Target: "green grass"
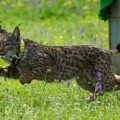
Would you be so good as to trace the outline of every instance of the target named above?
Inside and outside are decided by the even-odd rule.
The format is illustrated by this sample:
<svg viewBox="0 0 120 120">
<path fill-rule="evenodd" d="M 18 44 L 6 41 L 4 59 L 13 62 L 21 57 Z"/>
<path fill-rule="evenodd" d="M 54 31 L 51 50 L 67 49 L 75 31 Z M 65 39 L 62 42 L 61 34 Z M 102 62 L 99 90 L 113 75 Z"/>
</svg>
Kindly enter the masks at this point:
<svg viewBox="0 0 120 120">
<path fill-rule="evenodd" d="M 98 9 L 99 2 L 96 0 L 86 0 L 82 1 L 74 0 L 74 4 L 71 4 L 71 0 L 61 0 L 58 2 L 55 0 L 49 4 L 50 0 L 42 0 L 41 6 L 35 9 L 33 8 L 38 6 L 37 0 L 32 3 L 25 0 L 20 0 L 23 2 L 15 2 L 15 0 L 2 0 L 0 3 L 1 6 L 0 9 L 1 20 L 6 18 L 1 25 L 8 31 L 13 31 L 14 27 L 21 23 L 20 29 L 21 31 L 21 38 L 28 38 L 36 41 L 41 42 L 45 45 L 70 45 L 91 44 L 96 45 L 103 48 L 108 49 L 108 42 L 109 44 L 108 35 L 108 23 L 103 21 L 99 20 L 98 15 L 99 7 Z M 47 83 L 40 81 L 36 81 L 34 80 L 31 84 L 22 86 L 18 80 L 9 79 L 8 78 L 6 82 L 1 76 L 0 81 L 0 120 L 119 120 L 120 116 L 120 91 L 114 91 L 110 93 L 107 93 L 103 96 L 97 97 L 95 101 L 88 102 L 87 98 L 92 93 L 90 93 L 77 86 L 75 80 L 70 80 L 70 84 L 69 88 L 67 82 L 59 83 Z M 9 64 L 2 60 L 1 59 L 0 64 L 2 66 Z"/>
</svg>

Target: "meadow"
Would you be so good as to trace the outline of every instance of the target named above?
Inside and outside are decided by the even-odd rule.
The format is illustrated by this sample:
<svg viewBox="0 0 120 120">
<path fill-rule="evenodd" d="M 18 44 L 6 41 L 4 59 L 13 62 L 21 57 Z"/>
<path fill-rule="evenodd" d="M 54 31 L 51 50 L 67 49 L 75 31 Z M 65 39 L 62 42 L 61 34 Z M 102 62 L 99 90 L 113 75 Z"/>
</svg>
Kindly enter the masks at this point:
<svg viewBox="0 0 120 120">
<path fill-rule="evenodd" d="M 99 4 L 99 0 L 58 0 L 23 0 L 19 1 L 13 0 L 0 0 L 0 21 L 5 19 L 1 24 L 2 28 L 6 29 L 8 31 L 12 32 L 15 27 L 19 24 L 21 24 L 19 28 L 21 32 L 21 39 L 26 38 L 36 41 L 45 45 L 71 45 L 90 44 L 98 46 L 102 48 L 109 49 L 108 25 L 108 21 L 106 22 L 100 20 L 98 16 L 100 3 Z M 120 120 L 120 91 L 114 91 L 107 93 L 103 96 L 99 96 L 93 101 L 88 101 L 88 99 L 91 94 L 78 86 L 77 85 L 74 79 L 66 82 L 58 83 L 57 82 L 51 83 L 47 83 L 43 81 L 38 81 L 34 80 L 31 84 L 21 85 L 18 80 L 10 79 L 5 80 L 3 77 L 0 77 L 0 120 Z M 0 60 L 0 66 L 4 66 L 9 64 L 9 63 L 1 59 Z M 23 43 L 21 48 L 23 50 Z"/>
</svg>

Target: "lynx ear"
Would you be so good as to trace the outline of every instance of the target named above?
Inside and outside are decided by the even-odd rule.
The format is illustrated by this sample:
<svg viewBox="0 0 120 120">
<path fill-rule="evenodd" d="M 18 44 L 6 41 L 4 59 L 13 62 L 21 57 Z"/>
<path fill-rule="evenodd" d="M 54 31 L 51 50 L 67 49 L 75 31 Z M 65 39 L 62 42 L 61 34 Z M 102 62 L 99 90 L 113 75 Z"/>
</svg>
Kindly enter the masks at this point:
<svg viewBox="0 0 120 120">
<path fill-rule="evenodd" d="M 20 24 L 16 27 L 15 28 L 12 35 L 16 38 L 19 38 L 20 36 L 20 31 L 18 26 L 20 25 Z"/>
<path fill-rule="evenodd" d="M 37 46 L 36 47 L 40 45 L 36 42 L 28 39 L 23 39 L 25 47 L 26 46 L 35 46 L 33 47 Z"/>
<path fill-rule="evenodd" d="M 25 45 L 26 47 L 29 43 L 29 39 L 23 39 Z"/>
</svg>

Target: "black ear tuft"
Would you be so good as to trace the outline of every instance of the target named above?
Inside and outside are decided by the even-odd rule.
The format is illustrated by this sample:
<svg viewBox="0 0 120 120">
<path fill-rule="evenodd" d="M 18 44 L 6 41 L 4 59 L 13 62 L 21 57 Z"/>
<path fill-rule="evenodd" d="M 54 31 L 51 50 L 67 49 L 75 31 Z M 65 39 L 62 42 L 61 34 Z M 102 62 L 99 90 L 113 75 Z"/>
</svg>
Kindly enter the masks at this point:
<svg viewBox="0 0 120 120">
<path fill-rule="evenodd" d="M 116 48 L 120 53 L 120 42 L 116 47 Z"/>
<path fill-rule="evenodd" d="M 0 31 L 2 31 L 2 28 L 0 24 Z M 3 20 L 1 20 L 0 22 L 1 24 Z"/>
<path fill-rule="evenodd" d="M 18 27 L 22 24 L 19 24 L 15 27 Z"/>
</svg>

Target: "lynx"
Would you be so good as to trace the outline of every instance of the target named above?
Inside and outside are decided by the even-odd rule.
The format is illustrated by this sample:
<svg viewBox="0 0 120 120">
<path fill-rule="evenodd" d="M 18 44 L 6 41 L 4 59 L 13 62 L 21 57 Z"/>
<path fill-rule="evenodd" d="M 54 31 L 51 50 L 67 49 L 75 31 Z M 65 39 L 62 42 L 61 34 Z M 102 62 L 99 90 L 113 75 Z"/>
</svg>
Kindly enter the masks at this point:
<svg viewBox="0 0 120 120">
<path fill-rule="evenodd" d="M 6 39 L 1 38 L 0 41 L 4 41 L 4 44 L 2 44 L 4 49 L 2 49 L 1 54 L 3 56 L 11 56 L 16 59 L 11 61 L 11 65 L 4 68 L 1 67 L 0 71 L 0 75 L 3 76 L 7 76 L 5 77 L 19 79 L 21 84 L 25 84 L 25 83 L 29 84 L 34 79 L 40 80 L 44 80 L 47 82 L 52 82 L 56 80 L 60 81 L 60 83 L 63 79 L 64 81 L 69 80 L 73 78 L 75 78 L 77 82 L 82 88 L 91 92 L 94 92 L 96 87 L 97 83 L 101 84 L 102 91 L 110 91 L 114 89 L 120 89 L 120 76 L 117 75 L 113 73 L 112 66 L 112 56 L 120 53 L 120 44 L 117 45 L 116 49 L 112 50 L 105 50 L 91 45 L 87 45 L 65 46 L 45 46 L 33 41 L 28 39 L 24 39 L 24 51 L 17 57 L 15 57 L 17 50 L 19 54 L 20 35 L 20 31 L 18 27 L 16 27 L 9 37 L 5 37 Z M 99 80 L 96 74 L 101 73 L 100 79 Z M 99 89 L 96 90 L 97 91 L 99 92 Z M 13 47 L 11 46 L 16 46 L 17 47 Z M 10 35 L 8 34 L 6 33 L 6 35 Z"/>
</svg>

